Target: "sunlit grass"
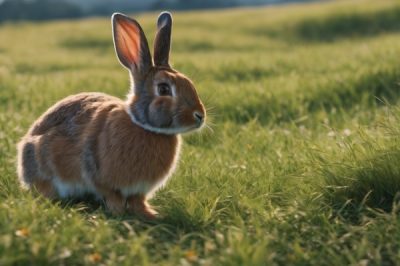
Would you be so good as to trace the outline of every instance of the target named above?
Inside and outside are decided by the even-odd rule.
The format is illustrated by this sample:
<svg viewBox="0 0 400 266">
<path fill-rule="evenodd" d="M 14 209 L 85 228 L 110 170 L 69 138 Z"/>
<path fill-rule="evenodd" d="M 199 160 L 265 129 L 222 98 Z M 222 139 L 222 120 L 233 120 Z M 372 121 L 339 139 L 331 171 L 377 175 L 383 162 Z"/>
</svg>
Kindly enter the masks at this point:
<svg viewBox="0 0 400 266">
<path fill-rule="evenodd" d="M 400 260 L 400 220 L 399 216 L 400 166 L 400 112 L 398 106 L 400 98 L 400 53 L 399 4 L 396 0 L 375 1 L 359 0 L 264 8 L 180 13 L 174 14 L 172 56 L 173 66 L 193 79 L 201 97 L 210 111 L 210 127 L 197 134 L 185 136 L 182 156 L 177 171 L 166 186 L 151 200 L 163 217 L 156 223 L 147 223 L 130 216 L 111 217 L 102 206 L 91 202 L 52 202 L 19 189 L 15 169 L 16 144 L 34 120 L 56 101 L 68 95 L 84 91 L 100 91 L 124 98 L 128 91 L 129 82 L 127 72 L 119 65 L 113 51 L 109 18 L 101 18 L 45 23 L 0 24 L 0 265 L 53 264 L 164 265 L 396 265 Z M 157 13 L 137 15 L 152 43 Z"/>
</svg>

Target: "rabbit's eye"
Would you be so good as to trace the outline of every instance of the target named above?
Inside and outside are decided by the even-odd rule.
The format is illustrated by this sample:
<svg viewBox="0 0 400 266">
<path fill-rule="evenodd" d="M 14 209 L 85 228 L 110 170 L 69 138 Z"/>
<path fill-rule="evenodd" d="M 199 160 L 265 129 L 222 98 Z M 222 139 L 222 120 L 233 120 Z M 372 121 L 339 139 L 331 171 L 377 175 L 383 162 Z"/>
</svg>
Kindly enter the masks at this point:
<svg viewBox="0 0 400 266">
<path fill-rule="evenodd" d="M 172 96 L 172 94 L 170 86 L 166 83 L 162 83 L 158 84 L 158 95 L 161 96 Z"/>
</svg>

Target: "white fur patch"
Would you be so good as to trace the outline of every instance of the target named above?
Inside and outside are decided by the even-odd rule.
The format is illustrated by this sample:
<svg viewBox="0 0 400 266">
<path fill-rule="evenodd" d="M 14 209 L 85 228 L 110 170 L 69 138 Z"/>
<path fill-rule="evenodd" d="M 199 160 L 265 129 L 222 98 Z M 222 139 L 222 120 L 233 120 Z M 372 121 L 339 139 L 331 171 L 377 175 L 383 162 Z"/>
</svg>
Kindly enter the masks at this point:
<svg viewBox="0 0 400 266">
<path fill-rule="evenodd" d="M 136 184 L 129 187 L 125 187 L 120 189 L 121 193 L 124 197 L 128 197 L 132 195 L 138 195 L 136 194 L 146 195 L 151 191 L 154 185 L 150 183 L 142 181 L 141 181 L 137 183 Z"/>
<path fill-rule="evenodd" d="M 88 193 L 92 194 L 97 195 L 95 188 L 92 186 L 84 183 L 76 182 L 66 182 L 62 181 L 57 177 L 55 177 L 52 181 L 53 184 L 56 189 L 58 194 L 60 198 L 75 197 L 83 196 L 83 195 Z"/>
</svg>

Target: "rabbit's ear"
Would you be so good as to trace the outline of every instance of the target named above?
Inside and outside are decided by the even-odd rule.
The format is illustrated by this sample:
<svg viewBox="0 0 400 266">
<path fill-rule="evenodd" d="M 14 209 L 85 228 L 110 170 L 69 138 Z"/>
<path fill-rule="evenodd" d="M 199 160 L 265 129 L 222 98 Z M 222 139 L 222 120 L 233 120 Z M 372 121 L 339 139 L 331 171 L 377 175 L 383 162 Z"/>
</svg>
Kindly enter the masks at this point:
<svg viewBox="0 0 400 266">
<path fill-rule="evenodd" d="M 154 44 L 154 59 L 155 65 L 162 66 L 169 66 L 169 57 L 171 42 L 172 17 L 169 12 L 163 12 L 158 16 L 157 26 L 158 30 L 156 36 Z"/>
<path fill-rule="evenodd" d="M 138 22 L 120 13 L 114 13 L 112 16 L 113 38 L 116 53 L 121 64 L 131 71 L 135 79 L 138 78 L 144 77 L 152 66 L 152 61 L 146 37 Z"/>
</svg>

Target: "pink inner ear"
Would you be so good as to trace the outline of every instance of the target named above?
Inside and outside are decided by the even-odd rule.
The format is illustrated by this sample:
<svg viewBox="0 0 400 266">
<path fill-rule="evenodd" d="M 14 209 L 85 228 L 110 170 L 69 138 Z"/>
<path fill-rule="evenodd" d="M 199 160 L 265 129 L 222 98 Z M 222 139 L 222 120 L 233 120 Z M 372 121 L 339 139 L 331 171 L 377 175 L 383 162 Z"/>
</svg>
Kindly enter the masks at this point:
<svg viewBox="0 0 400 266">
<path fill-rule="evenodd" d="M 127 63 L 137 65 L 139 60 L 140 46 L 140 31 L 138 27 L 132 23 L 123 19 L 117 19 L 116 24 L 116 40 L 117 38 L 116 44 L 118 52 L 126 59 Z"/>
</svg>

